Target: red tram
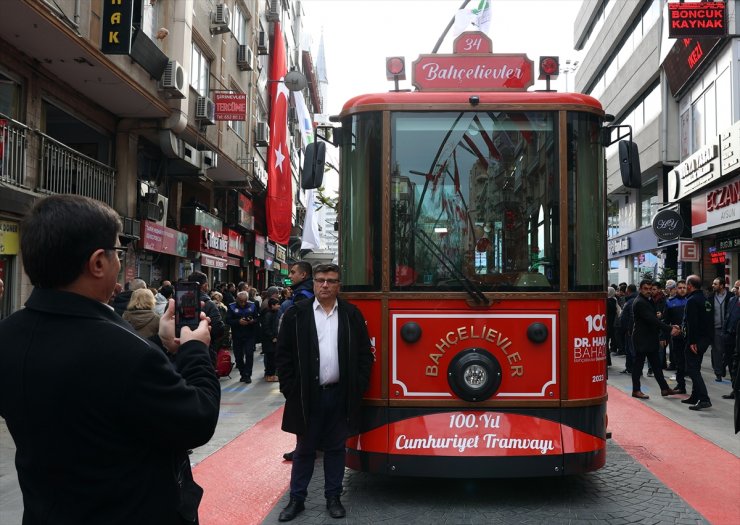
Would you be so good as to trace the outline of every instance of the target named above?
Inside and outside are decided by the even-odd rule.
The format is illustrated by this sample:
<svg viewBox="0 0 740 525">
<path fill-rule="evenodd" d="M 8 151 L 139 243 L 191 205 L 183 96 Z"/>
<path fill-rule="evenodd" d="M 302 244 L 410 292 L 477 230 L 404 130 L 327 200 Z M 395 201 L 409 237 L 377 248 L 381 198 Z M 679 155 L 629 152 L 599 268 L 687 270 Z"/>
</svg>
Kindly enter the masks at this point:
<svg viewBox="0 0 740 525">
<path fill-rule="evenodd" d="M 359 306 L 366 317 L 376 359 L 369 390 L 365 394 L 361 434 L 348 440 L 348 466 L 358 470 L 408 476 L 471 477 L 506 477 L 564 475 L 596 470 L 605 465 L 606 433 L 606 365 L 605 300 L 606 273 L 605 186 L 605 115 L 598 101 L 583 94 L 526 91 L 532 85 L 534 64 L 524 55 L 492 55 L 489 39 L 480 33 L 465 33 L 456 40 L 454 55 L 423 55 L 414 64 L 414 91 L 357 96 L 344 105 L 335 133 L 340 152 L 339 222 L 343 296 Z M 307 152 L 302 185 L 314 188 L 324 169 L 320 142 Z"/>
</svg>

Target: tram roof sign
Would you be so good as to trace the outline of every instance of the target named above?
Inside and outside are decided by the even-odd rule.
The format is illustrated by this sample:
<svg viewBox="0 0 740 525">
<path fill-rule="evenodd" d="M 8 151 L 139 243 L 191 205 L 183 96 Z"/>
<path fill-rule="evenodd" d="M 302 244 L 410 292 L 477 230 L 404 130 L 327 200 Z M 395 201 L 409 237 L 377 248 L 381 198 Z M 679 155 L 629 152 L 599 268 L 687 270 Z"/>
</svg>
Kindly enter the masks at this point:
<svg viewBox="0 0 740 525">
<path fill-rule="evenodd" d="M 434 54 L 422 55 L 413 63 L 412 74 L 412 84 L 421 91 L 526 91 L 533 83 L 534 63 L 524 54 L 495 54 L 491 52 L 492 46 L 491 39 L 481 32 L 466 32 L 457 37 L 453 46 L 455 54 Z"/>
</svg>

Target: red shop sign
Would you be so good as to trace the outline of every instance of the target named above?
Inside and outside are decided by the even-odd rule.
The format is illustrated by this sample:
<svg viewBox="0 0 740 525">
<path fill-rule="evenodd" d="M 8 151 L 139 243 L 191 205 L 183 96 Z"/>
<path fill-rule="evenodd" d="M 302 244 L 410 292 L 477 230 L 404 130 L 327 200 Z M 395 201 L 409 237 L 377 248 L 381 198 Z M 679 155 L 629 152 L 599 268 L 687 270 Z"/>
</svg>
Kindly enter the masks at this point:
<svg viewBox="0 0 740 525">
<path fill-rule="evenodd" d="M 185 225 L 184 228 L 188 234 L 188 249 L 192 251 L 208 253 L 223 257 L 227 256 L 228 244 L 228 236 L 220 232 L 217 232 L 201 226 L 193 225 Z"/>
<path fill-rule="evenodd" d="M 246 94 L 240 93 L 230 93 L 214 92 L 215 118 L 216 121 L 244 121 L 246 118 Z"/>
<path fill-rule="evenodd" d="M 245 240 L 243 235 L 231 229 L 225 228 L 223 233 L 228 236 L 228 253 L 239 256 L 245 256 Z"/>
</svg>

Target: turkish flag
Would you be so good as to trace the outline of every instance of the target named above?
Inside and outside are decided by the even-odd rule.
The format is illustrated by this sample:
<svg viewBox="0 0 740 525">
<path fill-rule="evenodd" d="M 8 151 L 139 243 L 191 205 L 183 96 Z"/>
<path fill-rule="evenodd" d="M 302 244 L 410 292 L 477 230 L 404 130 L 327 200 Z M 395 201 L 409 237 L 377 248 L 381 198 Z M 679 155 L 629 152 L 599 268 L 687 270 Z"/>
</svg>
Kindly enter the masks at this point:
<svg viewBox="0 0 740 525">
<path fill-rule="evenodd" d="M 268 237 L 279 244 L 288 245 L 292 224 L 292 193 L 293 195 L 291 168 L 287 139 L 287 115 L 289 91 L 283 81 L 287 71 L 285 45 L 279 21 L 275 22 L 270 71 L 270 99 L 271 103 L 270 124 L 270 138 L 267 159 L 268 177 L 266 207 Z"/>
</svg>

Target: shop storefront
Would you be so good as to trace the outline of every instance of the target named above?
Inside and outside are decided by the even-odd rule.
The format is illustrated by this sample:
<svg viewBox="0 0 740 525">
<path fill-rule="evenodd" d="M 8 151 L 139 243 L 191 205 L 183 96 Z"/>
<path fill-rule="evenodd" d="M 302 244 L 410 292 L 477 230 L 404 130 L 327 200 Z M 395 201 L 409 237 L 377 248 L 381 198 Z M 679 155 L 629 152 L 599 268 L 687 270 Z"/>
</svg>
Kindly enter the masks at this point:
<svg viewBox="0 0 740 525">
<path fill-rule="evenodd" d="M 137 276 L 142 278 L 151 285 L 158 286 L 162 280 L 167 279 L 172 281 L 186 277 L 187 265 L 181 264 L 183 259 L 187 257 L 187 251 L 188 235 L 184 233 L 151 221 L 145 220 L 141 222 L 141 245 L 145 251 L 137 255 L 133 252 L 129 251 L 124 267 L 124 272 L 126 283 Z"/>
<path fill-rule="evenodd" d="M 17 259 L 20 252 L 19 227 L 19 223 L 14 221 L 4 220 L 0 220 L 0 279 L 4 284 L 3 286 L 4 290 L 0 296 L 0 319 L 9 315 L 18 307 L 14 303 L 14 299 L 17 295 L 16 291 L 17 284 L 20 280 L 16 273 L 21 271 Z"/>
<path fill-rule="evenodd" d="M 691 210 L 691 237 L 696 243 L 699 259 L 695 272 L 699 272 L 705 281 L 724 275 L 728 283 L 740 277 L 740 247 L 734 245 L 734 240 L 740 237 L 740 120 L 714 138 L 709 143 L 690 156 L 668 174 L 669 199 L 673 201 L 690 202 Z"/>
<path fill-rule="evenodd" d="M 654 278 L 662 274 L 664 266 L 664 257 L 663 250 L 657 246 L 657 238 L 652 227 L 646 227 L 609 240 L 607 245 L 610 263 L 609 278 L 609 284 L 616 284 L 622 282 L 637 283 L 648 274 Z"/>
</svg>

